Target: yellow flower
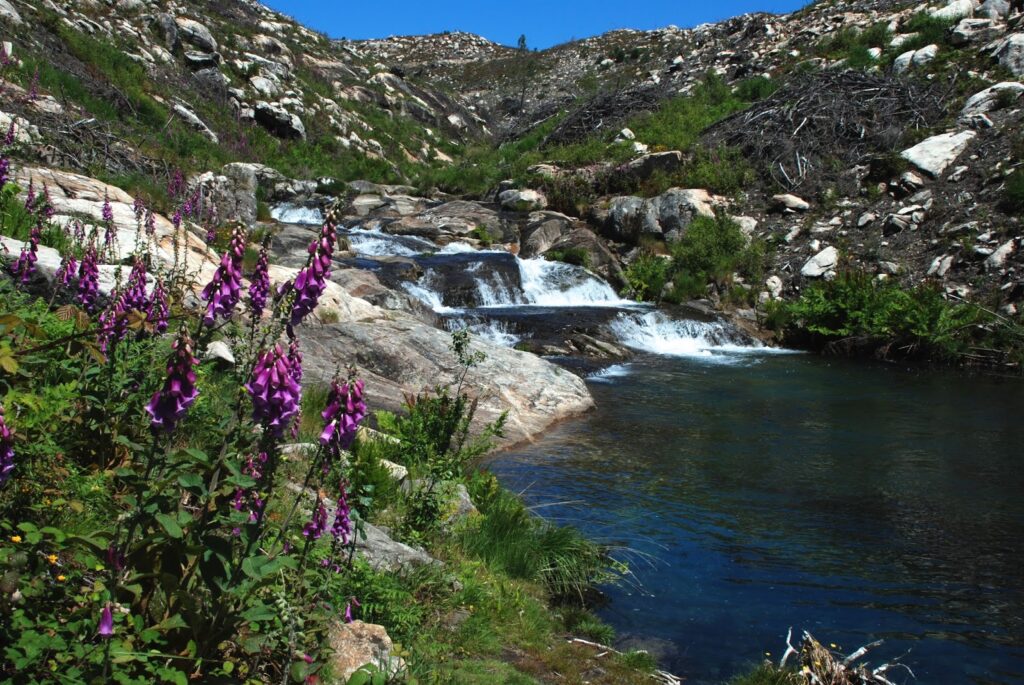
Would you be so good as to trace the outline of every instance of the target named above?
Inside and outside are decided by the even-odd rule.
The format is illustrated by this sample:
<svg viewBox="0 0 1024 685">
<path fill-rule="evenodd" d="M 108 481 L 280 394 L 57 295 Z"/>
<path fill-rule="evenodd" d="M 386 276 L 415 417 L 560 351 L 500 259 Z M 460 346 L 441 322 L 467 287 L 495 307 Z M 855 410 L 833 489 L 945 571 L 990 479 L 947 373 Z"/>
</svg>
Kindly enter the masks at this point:
<svg viewBox="0 0 1024 685">
<path fill-rule="evenodd" d="M 20 535 L 15 535 L 10 538 L 11 542 L 15 543 L 15 544 L 23 542 L 22 541 L 22 539 Z"/>
<path fill-rule="evenodd" d="M 830 643 L 830 647 L 833 649 L 837 649 L 837 647 L 836 643 Z"/>
<path fill-rule="evenodd" d="M 58 560 L 58 556 L 55 554 L 51 554 L 47 556 L 47 559 L 51 565 L 56 564 Z"/>
<path fill-rule="evenodd" d="M 66 576 L 62 574 L 61 574 L 56 577 L 57 581 L 62 582 L 63 582 L 66 580 Z"/>
</svg>

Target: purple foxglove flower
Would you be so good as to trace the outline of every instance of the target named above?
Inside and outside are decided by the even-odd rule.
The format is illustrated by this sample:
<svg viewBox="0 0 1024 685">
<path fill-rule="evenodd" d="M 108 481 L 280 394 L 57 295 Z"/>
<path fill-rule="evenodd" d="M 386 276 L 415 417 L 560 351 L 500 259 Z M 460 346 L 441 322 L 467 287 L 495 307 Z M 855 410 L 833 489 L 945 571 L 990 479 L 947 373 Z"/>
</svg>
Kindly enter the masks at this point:
<svg viewBox="0 0 1024 685">
<path fill-rule="evenodd" d="M 39 69 L 36 67 L 27 96 L 27 100 L 30 102 L 35 102 L 38 98 L 39 76 Z"/>
<path fill-rule="evenodd" d="M 135 197 L 133 203 L 133 212 L 138 223 L 141 223 L 144 216 L 146 212 L 145 202 L 140 197 Z"/>
<path fill-rule="evenodd" d="M 56 281 L 62 287 L 66 288 L 70 287 L 78 266 L 77 259 L 72 255 L 67 255 L 63 257 L 61 265 L 56 275 Z"/>
<path fill-rule="evenodd" d="M 155 223 L 155 213 L 151 210 L 147 210 L 146 214 L 145 225 L 146 234 L 151 236 L 155 235 L 156 230 Z"/>
<path fill-rule="evenodd" d="M 262 354 L 254 369 L 250 380 L 245 387 L 253 402 L 253 419 L 263 424 L 273 435 L 280 436 L 299 411 L 301 398 L 301 388 L 295 380 L 286 355 L 279 343 L 272 349 Z"/>
<path fill-rule="evenodd" d="M 181 209 L 177 209 L 172 217 L 172 224 L 176 230 L 180 228 L 182 221 L 183 217 Z"/>
<path fill-rule="evenodd" d="M 10 479 L 11 474 L 15 467 L 15 453 L 13 447 L 13 433 L 6 424 L 3 407 L 0 403 L 0 486 Z"/>
<path fill-rule="evenodd" d="M 48 186 L 44 183 L 42 196 L 36 201 L 36 209 L 37 215 L 47 220 L 51 219 L 55 213 L 48 190 Z"/>
<path fill-rule="evenodd" d="M 270 288 L 268 255 L 266 243 L 261 248 L 250 282 L 249 294 L 252 318 L 256 321 L 260 320 L 268 298 Z"/>
<path fill-rule="evenodd" d="M 161 280 L 158 280 L 154 287 L 150 301 L 148 310 L 146 314 L 148 322 L 152 324 L 158 334 L 162 334 L 166 331 L 168 327 L 170 311 L 167 295 Z"/>
<path fill-rule="evenodd" d="M 22 284 L 27 284 L 35 270 L 35 265 L 38 259 L 38 247 L 41 240 L 41 229 L 38 223 L 31 231 L 28 245 L 22 248 L 19 257 L 11 267 L 12 274 L 19 279 Z"/>
<path fill-rule="evenodd" d="M 363 398 L 364 384 L 363 380 L 341 383 L 336 378 L 332 383 L 327 400 L 327 404 L 321 415 L 325 423 L 320 438 L 320 442 L 332 456 L 337 456 L 340 450 L 349 448 L 356 435 L 360 424 L 366 416 L 367 408 Z"/>
<path fill-rule="evenodd" d="M 146 409 L 151 418 L 150 429 L 155 433 L 161 432 L 172 433 L 178 422 L 183 419 L 187 411 L 198 395 L 196 387 L 196 376 L 193 368 L 198 363 L 193 354 L 192 341 L 186 328 L 183 324 L 173 345 L 167 368 L 167 377 L 162 389 L 154 394 Z"/>
<path fill-rule="evenodd" d="M 106 354 L 110 346 L 121 341 L 126 337 L 128 330 L 127 314 L 130 310 L 126 303 L 127 291 L 120 291 L 112 300 L 108 306 L 100 315 L 99 320 L 100 330 L 97 336 L 97 341 L 102 352 Z"/>
<path fill-rule="evenodd" d="M 91 245 L 87 248 L 79 267 L 77 300 L 90 313 L 94 311 L 98 290 L 98 281 L 99 273 L 97 252 L 95 246 Z"/>
<path fill-rule="evenodd" d="M 31 177 L 26 197 L 25 206 L 24 204 L 26 210 L 31 212 L 32 211 L 36 201 L 36 195 L 34 185 L 34 181 Z"/>
<path fill-rule="evenodd" d="M 72 232 L 74 239 L 80 243 L 84 241 L 85 237 L 85 227 L 83 223 L 79 220 L 75 220 L 73 226 L 73 230 Z"/>
<path fill-rule="evenodd" d="M 109 545 L 106 551 L 106 558 L 107 562 L 115 571 L 119 572 L 124 569 L 126 560 L 124 554 L 114 545 Z"/>
<path fill-rule="evenodd" d="M 151 306 L 146 292 L 147 278 L 145 261 L 140 258 L 136 258 L 131 272 L 128 279 L 124 297 L 125 310 L 137 310 L 141 312 L 147 312 Z"/>
<path fill-rule="evenodd" d="M 10 162 L 6 157 L 0 156 L 0 188 L 7 184 L 10 178 Z"/>
<path fill-rule="evenodd" d="M 250 521 L 256 521 L 259 517 L 259 512 L 263 510 L 264 503 L 255 489 L 246 490 L 239 487 L 234 494 L 233 504 L 235 509 L 240 511 L 248 505 Z M 262 480 L 268 456 L 266 452 L 262 452 L 255 456 L 248 457 L 246 465 L 242 469 L 243 473 L 250 476 L 258 483 Z"/>
<path fill-rule="evenodd" d="M 328 212 L 325 222 L 317 239 L 308 248 L 310 255 L 306 265 L 296 276 L 293 287 L 296 293 L 290 320 L 291 327 L 297 325 L 310 313 L 314 310 L 330 276 L 331 261 L 336 240 L 336 221 L 333 210 Z"/>
<path fill-rule="evenodd" d="M 185 179 L 180 169 L 175 169 L 169 181 L 167 190 L 169 196 L 172 200 L 177 198 L 185 189 Z"/>
<path fill-rule="evenodd" d="M 303 535 L 308 538 L 315 540 L 320 538 L 325 530 L 327 525 L 327 513 L 324 504 L 320 502 L 314 512 L 311 520 L 307 522 L 303 529 Z"/>
<path fill-rule="evenodd" d="M 108 194 L 105 193 L 103 206 L 102 207 L 102 220 L 108 224 L 114 222 L 114 217 L 112 207 L 110 203 Z"/>
<path fill-rule="evenodd" d="M 12 118 L 8 129 L 4 138 L 3 143 L 4 147 L 8 147 L 12 145 L 15 139 L 16 129 L 14 119 Z"/>
<path fill-rule="evenodd" d="M 201 293 L 201 298 L 209 303 L 204 319 L 204 324 L 212 326 L 217 316 L 229 319 L 240 298 L 242 282 L 242 264 L 245 246 L 245 230 L 239 226 L 234 231 L 228 249 L 223 255 L 214 276 Z"/>
<path fill-rule="evenodd" d="M 350 508 L 347 501 L 346 483 L 343 479 L 339 485 L 340 490 L 335 514 L 335 518 L 331 529 L 331 533 L 334 539 L 343 545 L 347 545 L 350 540 L 351 529 Z"/>
<path fill-rule="evenodd" d="M 353 623 L 352 609 L 353 605 L 358 608 L 362 606 L 354 595 L 347 604 L 344 615 L 346 623 Z"/>
<path fill-rule="evenodd" d="M 98 635 L 104 638 L 112 637 L 114 633 L 114 629 L 112 612 L 109 603 L 102 609 L 98 629 Z"/>
</svg>

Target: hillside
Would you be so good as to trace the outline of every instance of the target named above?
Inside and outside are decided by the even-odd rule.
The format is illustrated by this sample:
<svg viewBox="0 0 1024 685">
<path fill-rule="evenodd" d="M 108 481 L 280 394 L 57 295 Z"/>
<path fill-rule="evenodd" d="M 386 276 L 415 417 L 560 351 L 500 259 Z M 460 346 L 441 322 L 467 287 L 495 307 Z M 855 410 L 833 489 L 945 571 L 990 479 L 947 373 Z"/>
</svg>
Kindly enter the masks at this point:
<svg viewBox="0 0 1024 685">
<path fill-rule="evenodd" d="M 753 14 L 699 27 L 616 31 L 539 51 L 520 50 L 460 32 L 359 41 L 328 38 L 252 0 L 0 0 L 0 573 L 0 673 L 29 682 L 130 682 L 511 682 L 678 683 L 655 665 L 642 640 L 605 648 L 615 634 L 593 615 L 603 583 L 633 583 L 629 545 L 597 543 L 539 518 L 480 464 L 488 451 L 525 444 L 594 408 L 593 383 L 651 356 L 709 359 L 800 350 L 1019 375 L 1024 359 L 1024 8 L 1015 1 L 822 0 L 790 15 Z M 765 666 L 747 682 L 821 683 L 820 660 L 858 683 L 888 684 L 809 638 L 800 673 Z"/>
</svg>

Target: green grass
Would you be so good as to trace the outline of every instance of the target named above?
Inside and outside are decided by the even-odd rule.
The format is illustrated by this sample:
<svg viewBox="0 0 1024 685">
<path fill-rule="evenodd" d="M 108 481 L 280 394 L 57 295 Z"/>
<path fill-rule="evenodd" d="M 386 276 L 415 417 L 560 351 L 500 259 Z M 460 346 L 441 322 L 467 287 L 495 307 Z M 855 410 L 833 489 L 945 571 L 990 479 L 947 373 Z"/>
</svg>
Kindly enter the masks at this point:
<svg viewBox="0 0 1024 685">
<path fill-rule="evenodd" d="M 791 671 L 778 669 L 769 664 L 762 664 L 745 674 L 735 677 L 729 681 L 729 685 L 796 685 L 804 681 Z"/>
<path fill-rule="evenodd" d="M 460 543 L 469 554 L 483 560 L 490 566 L 512 577 L 541 583 L 554 598 L 582 597 L 587 590 L 606 576 L 608 560 L 599 547 L 585 538 L 575 528 L 553 525 L 533 515 L 516 496 L 503 491 L 482 510 L 482 515 L 459 533 Z"/>
<path fill-rule="evenodd" d="M 544 255 L 547 260 L 552 261 L 557 261 L 587 268 L 591 267 L 589 254 L 583 247 L 571 247 L 559 249 L 549 249 Z"/>
</svg>

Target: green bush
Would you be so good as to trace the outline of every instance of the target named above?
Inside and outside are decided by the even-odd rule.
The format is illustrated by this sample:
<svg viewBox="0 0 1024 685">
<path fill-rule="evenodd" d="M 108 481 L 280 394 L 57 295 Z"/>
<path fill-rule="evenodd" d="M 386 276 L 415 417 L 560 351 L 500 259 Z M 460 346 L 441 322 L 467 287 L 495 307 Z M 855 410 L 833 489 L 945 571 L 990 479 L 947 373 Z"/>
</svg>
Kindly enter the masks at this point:
<svg viewBox="0 0 1024 685">
<path fill-rule="evenodd" d="M 648 252 L 644 252 L 637 256 L 625 269 L 625 277 L 631 293 L 637 299 L 644 301 L 650 301 L 659 299 L 669 278 L 671 263 L 667 258 Z"/>
<path fill-rule="evenodd" d="M 585 248 L 579 247 L 568 247 L 570 248 L 550 249 L 544 254 L 545 259 L 552 261 L 557 261 L 587 268 L 591 267 L 589 252 Z"/>
<path fill-rule="evenodd" d="M 1010 212 L 1024 215 L 1024 169 L 1017 169 L 1007 177 L 1002 203 L 1004 208 Z"/>
</svg>

